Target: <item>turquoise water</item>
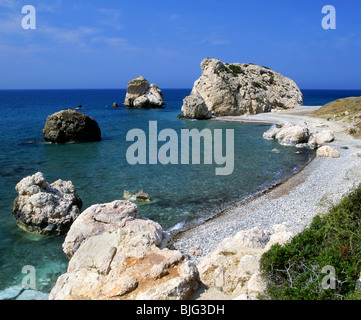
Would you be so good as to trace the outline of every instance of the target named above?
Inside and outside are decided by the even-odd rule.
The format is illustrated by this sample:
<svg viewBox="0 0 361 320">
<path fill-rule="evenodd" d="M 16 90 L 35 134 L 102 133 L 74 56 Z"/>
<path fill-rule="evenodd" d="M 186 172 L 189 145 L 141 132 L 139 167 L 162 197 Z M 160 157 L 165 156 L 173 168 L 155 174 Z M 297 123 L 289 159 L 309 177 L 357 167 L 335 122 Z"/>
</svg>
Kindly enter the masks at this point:
<svg viewBox="0 0 361 320">
<path fill-rule="evenodd" d="M 23 266 L 31 265 L 36 268 L 38 290 L 49 292 L 58 276 L 66 271 L 68 261 L 61 248 L 64 237 L 48 237 L 32 235 L 17 227 L 11 213 L 11 205 L 16 196 L 15 185 L 24 177 L 42 171 L 50 183 L 58 179 L 71 180 L 84 203 L 83 210 L 96 203 L 103 203 L 122 198 L 124 189 L 135 193 L 142 189 L 151 196 L 152 202 L 145 204 L 138 204 L 142 215 L 158 222 L 167 230 L 187 227 L 201 222 L 228 206 L 266 189 L 288 177 L 309 161 L 312 155 L 311 151 L 282 146 L 275 142 L 263 139 L 262 134 L 271 126 L 262 124 L 225 123 L 212 121 L 200 121 L 178 120 L 183 98 L 189 94 L 190 90 L 170 90 L 163 90 L 167 108 L 150 110 L 132 110 L 110 107 L 115 100 L 120 104 L 124 101 L 125 90 L 66 90 L 0 91 L 0 178 L 0 266 L 2 271 L 0 275 L 0 291 L 10 286 L 19 284 L 24 276 L 21 272 Z M 181 129 L 233 129 L 235 134 L 235 162 L 233 175 L 225 176 L 215 176 L 216 165 L 129 165 L 126 160 L 126 150 L 133 143 L 125 141 L 128 130 L 139 128 L 147 132 L 149 121 L 157 121 L 159 130 L 172 127 L 179 134 Z M 98 123 L 102 131 L 102 141 L 82 144 L 53 145 L 44 143 L 41 131 L 48 115 L 60 110 L 77 107 L 80 103 L 84 107 L 83 112 L 93 117 Z M 280 152 L 273 152 L 274 147 Z"/>
</svg>

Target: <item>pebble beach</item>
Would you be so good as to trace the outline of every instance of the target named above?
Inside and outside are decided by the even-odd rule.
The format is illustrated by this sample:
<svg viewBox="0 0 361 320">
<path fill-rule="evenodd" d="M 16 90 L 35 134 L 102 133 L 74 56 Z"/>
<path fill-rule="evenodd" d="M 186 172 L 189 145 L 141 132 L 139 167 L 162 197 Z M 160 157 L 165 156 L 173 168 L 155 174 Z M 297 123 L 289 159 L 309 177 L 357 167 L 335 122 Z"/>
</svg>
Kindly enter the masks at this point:
<svg viewBox="0 0 361 320">
<path fill-rule="evenodd" d="M 311 132 L 321 131 L 325 129 L 332 130 L 335 135 L 335 141 L 328 144 L 341 153 L 341 158 L 319 158 L 315 156 L 304 168 L 287 180 L 264 193 L 226 210 L 214 218 L 194 228 L 174 236 L 175 247 L 188 255 L 191 248 L 201 248 L 201 254 L 191 257 L 195 263 L 199 263 L 201 257 L 206 255 L 215 249 L 223 239 L 233 236 L 243 230 L 247 230 L 257 227 L 268 230 L 275 224 L 285 224 L 290 232 L 297 234 L 309 225 L 315 215 L 325 213 L 345 195 L 361 182 L 361 162 L 359 157 L 351 157 L 351 154 L 361 151 L 361 144 L 359 140 L 354 138 L 345 132 L 347 124 L 314 117 L 310 114 L 321 106 L 314 106 L 308 107 L 304 106 L 291 110 L 273 113 L 267 113 L 249 116 L 225 117 L 213 119 L 217 121 L 248 122 L 260 122 L 276 124 L 284 124 L 288 122 L 295 124 L 307 124 Z"/>
</svg>

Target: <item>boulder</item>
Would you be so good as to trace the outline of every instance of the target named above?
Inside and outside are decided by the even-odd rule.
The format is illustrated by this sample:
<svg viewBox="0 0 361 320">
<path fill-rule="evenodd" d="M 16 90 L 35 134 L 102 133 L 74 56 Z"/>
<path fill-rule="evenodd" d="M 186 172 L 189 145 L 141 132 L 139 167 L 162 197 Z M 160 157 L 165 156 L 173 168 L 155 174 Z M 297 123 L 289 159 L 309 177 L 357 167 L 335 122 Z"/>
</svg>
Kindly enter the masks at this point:
<svg viewBox="0 0 361 320">
<path fill-rule="evenodd" d="M 338 158 L 341 156 L 339 152 L 333 148 L 329 146 L 322 146 L 321 148 L 317 149 L 316 155 L 317 157 L 332 158 Z"/>
<path fill-rule="evenodd" d="M 361 152 L 356 152 L 352 154 L 349 156 L 357 158 L 361 157 Z"/>
<path fill-rule="evenodd" d="M 219 290 L 227 294 L 231 294 L 240 285 L 246 282 L 252 276 L 252 272 L 258 270 L 258 264 L 253 261 L 253 259 L 258 260 L 269 240 L 270 232 L 258 228 L 239 232 L 234 237 L 224 239 L 216 249 L 202 259 L 198 267 L 201 279 L 208 287 L 215 287 Z"/>
<path fill-rule="evenodd" d="M 129 200 L 135 200 L 135 195 L 132 193 L 126 190 L 124 190 L 123 197 L 124 199 Z"/>
<path fill-rule="evenodd" d="M 48 235 L 55 234 L 57 235 L 66 233 L 72 224 L 80 214 L 80 210 L 82 206 L 82 202 L 77 193 L 71 181 L 58 180 L 51 184 L 47 183 L 43 174 L 39 172 L 22 180 L 14 187 L 18 193 L 17 197 L 14 201 L 12 207 L 12 212 L 17 223 L 22 229 L 32 232 Z"/>
<path fill-rule="evenodd" d="M 133 101 L 133 107 L 136 108 L 147 108 L 145 107 L 149 106 L 149 100 L 147 96 L 146 95 L 142 95 L 144 96 L 141 96 L 137 98 Z"/>
<path fill-rule="evenodd" d="M 170 245 L 171 239 L 168 234 L 164 232 L 159 224 L 147 219 L 143 219 L 136 205 L 130 201 L 122 200 L 117 200 L 110 203 L 93 205 L 84 211 L 82 213 L 74 223 L 68 233 L 63 244 L 63 250 L 70 259 L 78 249 L 83 241 L 90 237 L 106 232 L 113 232 L 120 228 L 124 228 L 126 230 L 135 231 L 146 230 L 149 235 L 153 237 L 150 241 L 162 248 Z"/>
<path fill-rule="evenodd" d="M 133 106 L 133 101 L 137 98 L 143 95 L 145 95 L 149 88 L 149 83 L 146 79 L 141 76 L 138 77 L 133 79 L 128 83 L 126 95 L 124 104 L 127 106 Z"/>
<path fill-rule="evenodd" d="M 313 134 L 312 135 L 308 142 L 309 146 L 313 149 L 315 149 L 327 143 L 333 142 L 335 138 L 333 131 L 329 130 L 325 130 L 321 132 L 317 132 Z"/>
<path fill-rule="evenodd" d="M 166 300 L 170 299 L 179 300 L 188 299 L 193 292 L 198 288 L 200 280 L 198 271 L 195 265 L 191 262 L 180 252 L 171 248 L 171 239 L 162 229 L 159 224 L 141 217 L 135 205 L 128 201 L 116 201 L 110 204 L 99 205 L 83 212 L 78 221 L 78 225 L 73 225 L 63 246 L 70 259 L 67 272 L 59 277 L 49 296 L 49 300 Z M 72 251 L 70 255 L 68 248 Z"/>
<path fill-rule="evenodd" d="M 44 127 L 42 131 L 44 138 L 47 142 L 58 143 L 81 142 L 101 141 L 101 131 L 96 121 L 92 118 L 78 111 L 69 109 L 70 110 L 63 110 L 48 116 Z"/>
<path fill-rule="evenodd" d="M 162 92 L 158 86 L 156 84 L 152 83 L 150 86 L 149 92 L 147 93 L 147 97 L 149 101 L 149 105 L 154 108 L 155 107 L 161 107 L 165 104 L 164 99 L 163 93 Z"/>
<path fill-rule="evenodd" d="M 194 119 L 201 120 L 206 120 L 212 118 L 212 115 L 207 106 L 205 102 L 200 95 L 198 95 L 194 94 L 193 96 L 189 96 L 184 99 L 183 102 L 182 111 L 184 115 L 184 118 Z"/>
<path fill-rule="evenodd" d="M 126 190 L 124 190 L 123 198 L 127 200 L 130 200 L 142 202 L 149 202 L 151 201 L 151 197 L 147 193 L 142 190 L 141 190 L 136 194 L 135 195 L 132 193 Z"/>
<path fill-rule="evenodd" d="M 301 125 L 285 124 L 281 129 L 276 135 L 275 138 L 280 144 L 287 145 L 292 145 L 294 146 L 301 143 L 305 143 L 308 142 L 309 136 L 309 131 L 306 125 Z"/>
<path fill-rule="evenodd" d="M 149 83 L 146 79 L 141 76 L 139 76 L 128 83 L 126 96 L 124 104 L 131 108 L 148 108 L 146 107 L 157 108 L 162 107 L 165 103 L 163 94 L 159 87 L 153 83 L 150 86 Z"/>
<path fill-rule="evenodd" d="M 253 114 L 272 111 L 273 109 L 282 110 L 296 107 L 303 104 L 303 97 L 301 92 L 295 82 L 268 68 L 251 64 L 237 63 L 229 64 L 216 59 L 207 58 L 203 60 L 201 64 L 202 74 L 200 78 L 195 81 L 191 94 L 183 100 L 182 111 L 185 117 L 193 118 L 199 113 L 192 110 L 197 109 L 202 110 L 202 114 L 206 114 L 206 108 L 213 116 L 235 116 Z"/>
<path fill-rule="evenodd" d="M 257 228 L 237 233 L 234 237 L 224 239 L 216 249 L 201 259 L 198 269 L 200 274 L 201 281 L 210 288 L 214 288 L 228 295 L 232 296 L 247 295 L 254 298 L 265 289 L 265 284 L 259 270 L 259 262 L 261 255 L 276 243 L 284 244 L 293 237 L 293 233 L 289 232 L 284 224 L 273 226 L 273 232 Z"/>
<path fill-rule="evenodd" d="M 273 140 L 275 139 L 277 134 L 280 132 L 281 128 L 275 127 L 273 127 L 271 128 L 263 134 L 263 138 L 264 138 L 268 140 Z"/>
<path fill-rule="evenodd" d="M 152 200 L 151 199 L 149 195 L 150 194 L 148 194 L 142 190 L 140 190 L 135 196 L 135 200 L 138 201 L 148 202 Z"/>
<path fill-rule="evenodd" d="M 294 146 L 303 144 L 308 142 L 310 135 L 308 127 L 305 125 L 296 125 L 291 123 L 287 123 L 280 127 L 273 127 L 271 128 L 263 134 L 263 138 L 270 140 L 274 140 L 272 139 L 278 140 L 279 143 L 283 145 L 289 145 Z"/>
</svg>

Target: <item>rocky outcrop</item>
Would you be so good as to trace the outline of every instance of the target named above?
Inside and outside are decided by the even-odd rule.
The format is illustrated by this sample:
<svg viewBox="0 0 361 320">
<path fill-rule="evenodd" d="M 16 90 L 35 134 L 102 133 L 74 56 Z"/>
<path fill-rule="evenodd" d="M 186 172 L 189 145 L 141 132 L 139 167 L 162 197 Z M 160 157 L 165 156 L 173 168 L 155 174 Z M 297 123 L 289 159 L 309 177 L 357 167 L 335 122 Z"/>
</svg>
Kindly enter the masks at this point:
<svg viewBox="0 0 361 320">
<path fill-rule="evenodd" d="M 44 127 L 42 131 L 44 138 L 47 142 L 58 143 L 83 142 L 101 141 L 101 131 L 96 121 L 92 118 L 80 112 L 70 109 L 68 110 L 63 110 L 48 116 Z"/>
<path fill-rule="evenodd" d="M 129 201 L 121 200 L 117 200 L 113 202 L 105 204 L 97 204 L 90 207 L 83 211 L 82 213 L 74 223 L 68 233 L 63 244 L 63 250 L 70 259 L 82 243 L 85 240 L 93 236 L 106 232 L 113 232 L 120 228 L 132 231 L 133 230 L 147 230 L 149 235 L 153 237 L 149 241 L 162 248 L 170 245 L 171 239 L 168 234 L 163 231 L 160 225 L 150 220 L 142 219 L 141 215 L 136 205 Z"/>
<path fill-rule="evenodd" d="M 325 130 L 323 131 L 314 133 L 309 140 L 308 145 L 309 143 L 310 148 L 315 149 L 316 149 L 326 144 L 327 143 L 333 142 L 335 138 L 333 131 L 329 130 Z"/>
<path fill-rule="evenodd" d="M 233 64 L 224 63 L 220 60 L 207 58 L 201 62 L 202 75 L 194 84 L 191 94 L 183 100 L 182 111 L 185 117 L 200 119 L 204 119 L 210 117 L 205 108 L 214 116 L 235 116 L 268 112 L 274 109 L 287 109 L 302 105 L 303 101 L 303 97 L 301 92 L 294 81 L 268 68 L 252 64 L 233 63 Z"/>
<path fill-rule="evenodd" d="M 80 210 L 82 206 L 82 202 L 78 195 L 71 181 L 58 180 L 51 184 L 47 183 L 43 174 L 39 172 L 22 180 L 14 187 L 18 193 L 17 197 L 14 201 L 12 207 L 12 212 L 17 223 L 20 227 L 30 232 L 49 235 L 54 234 L 63 234 L 67 232 L 72 224 L 80 214 Z"/>
<path fill-rule="evenodd" d="M 158 87 L 158 86 L 153 83 L 150 86 L 148 81 L 144 77 L 139 76 L 128 83 L 126 96 L 124 104 L 125 105 L 132 108 L 147 108 L 149 107 L 154 108 L 158 108 L 162 107 L 165 103 L 164 98 L 162 91 Z"/>
<path fill-rule="evenodd" d="M 307 143 L 309 139 L 310 135 L 307 125 L 296 125 L 289 123 L 287 123 L 281 127 L 273 127 L 263 134 L 263 138 L 271 140 L 273 139 L 278 140 L 279 143 L 285 145 L 296 145 L 302 143 Z"/>
<path fill-rule="evenodd" d="M 63 247 L 70 259 L 67 273 L 59 277 L 55 286 L 51 291 L 49 300 L 120 300 L 124 299 L 159 300 L 173 299 L 178 300 L 187 299 L 198 288 L 199 280 L 199 274 L 197 268 L 181 252 L 171 249 L 171 239 L 162 229 L 160 225 L 150 220 L 141 217 L 135 205 L 128 201 L 116 201 L 112 203 L 94 206 L 83 212 L 68 234 Z"/>
<path fill-rule="evenodd" d="M 271 128 L 263 134 L 263 138 L 270 140 L 277 140 L 280 144 L 293 146 L 300 147 L 307 147 L 311 149 L 316 149 L 321 147 L 328 143 L 334 142 L 335 136 L 332 130 L 327 130 L 311 132 L 306 124 L 300 125 L 296 125 L 291 123 L 287 123 L 282 126 L 275 126 Z"/>
<path fill-rule="evenodd" d="M 201 120 L 206 120 L 212 118 L 212 115 L 203 99 L 200 94 L 196 93 L 192 95 L 187 97 L 183 100 L 183 108 L 182 106 L 183 117 L 181 116 L 180 118 L 194 119 Z"/>
<path fill-rule="evenodd" d="M 245 295 L 251 297 L 255 297 L 264 291 L 266 284 L 259 270 L 259 261 L 262 254 L 271 248 L 273 244 L 278 243 L 282 245 L 288 242 L 294 236 L 289 232 L 284 224 L 274 225 L 272 232 L 258 228 L 239 232 L 234 237 L 224 239 L 215 250 L 202 259 L 199 266 L 200 280 L 210 288 L 214 288 L 227 294 L 236 297 L 240 295 Z"/>
</svg>

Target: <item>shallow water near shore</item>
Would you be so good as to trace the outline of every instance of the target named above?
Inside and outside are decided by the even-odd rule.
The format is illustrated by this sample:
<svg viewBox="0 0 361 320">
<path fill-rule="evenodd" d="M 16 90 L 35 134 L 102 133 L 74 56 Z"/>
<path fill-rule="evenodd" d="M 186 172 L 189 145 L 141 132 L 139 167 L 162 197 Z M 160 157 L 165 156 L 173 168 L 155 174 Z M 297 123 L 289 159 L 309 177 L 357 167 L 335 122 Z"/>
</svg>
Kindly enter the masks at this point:
<svg viewBox="0 0 361 320">
<path fill-rule="evenodd" d="M 0 291 L 11 286 L 21 284 L 23 266 L 30 265 L 36 267 L 37 289 L 44 292 L 50 291 L 58 276 L 66 271 L 68 261 L 61 247 L 65 236 L 47 237 L 30 234 L 18 228 L 11 214 L 11 205 L 16 196 L 15 186 L 23 177 L 42 171 L 50 183 L 58 179 L 71 180 L 84 203 L 83 210 L 96 203 L 110 202 L 122 198 L 124 189 L 134 193 L 142 189 L 152 197 L 151 203 L 137 203 L 142 215 L 160 223 L 165 230 L 177 230 L 201 223 L 226 207 L 264 190 L 289 177 L 311 159 L 313 153 L 308 150 L 282 146 L 273 141 L 264 140 L 261 135 L 271 126 L 263 124 L 178 120 L 183 98 L 189 94 L 190 90 L 164 90 L 166 105 L 164 109 L 144 110 L 128 110 L 123 107 L 111 108 L 112 102 L 124 102 L 125 90 L 36 90 L 32 91 L 0 91 L 0 131 L 1 135 L 0 174 L 2 182 L 0 186 L 0 264 L 2 272 L 0 276 Z M 168 127 L 179 133 L 181 129 L 233 129 L 235 134 L 235 159 L 234 172 L 228 176 L 215 176 L 215 169 L 219 165 L 129 165 L 126 160 L 126 150 L 133 143 L 125 141 L 128 130 L 138 128 L 147 133 L 149 121 L 157 121 L 159 131 Z M 98 122 L 102 132 L 102 141 L 94 143 L 55 145 L 45 143 L 41 132 L 47 116 L 59 110 L 76 107 L 81 104 L 85 112 Z"/>
</svg>

